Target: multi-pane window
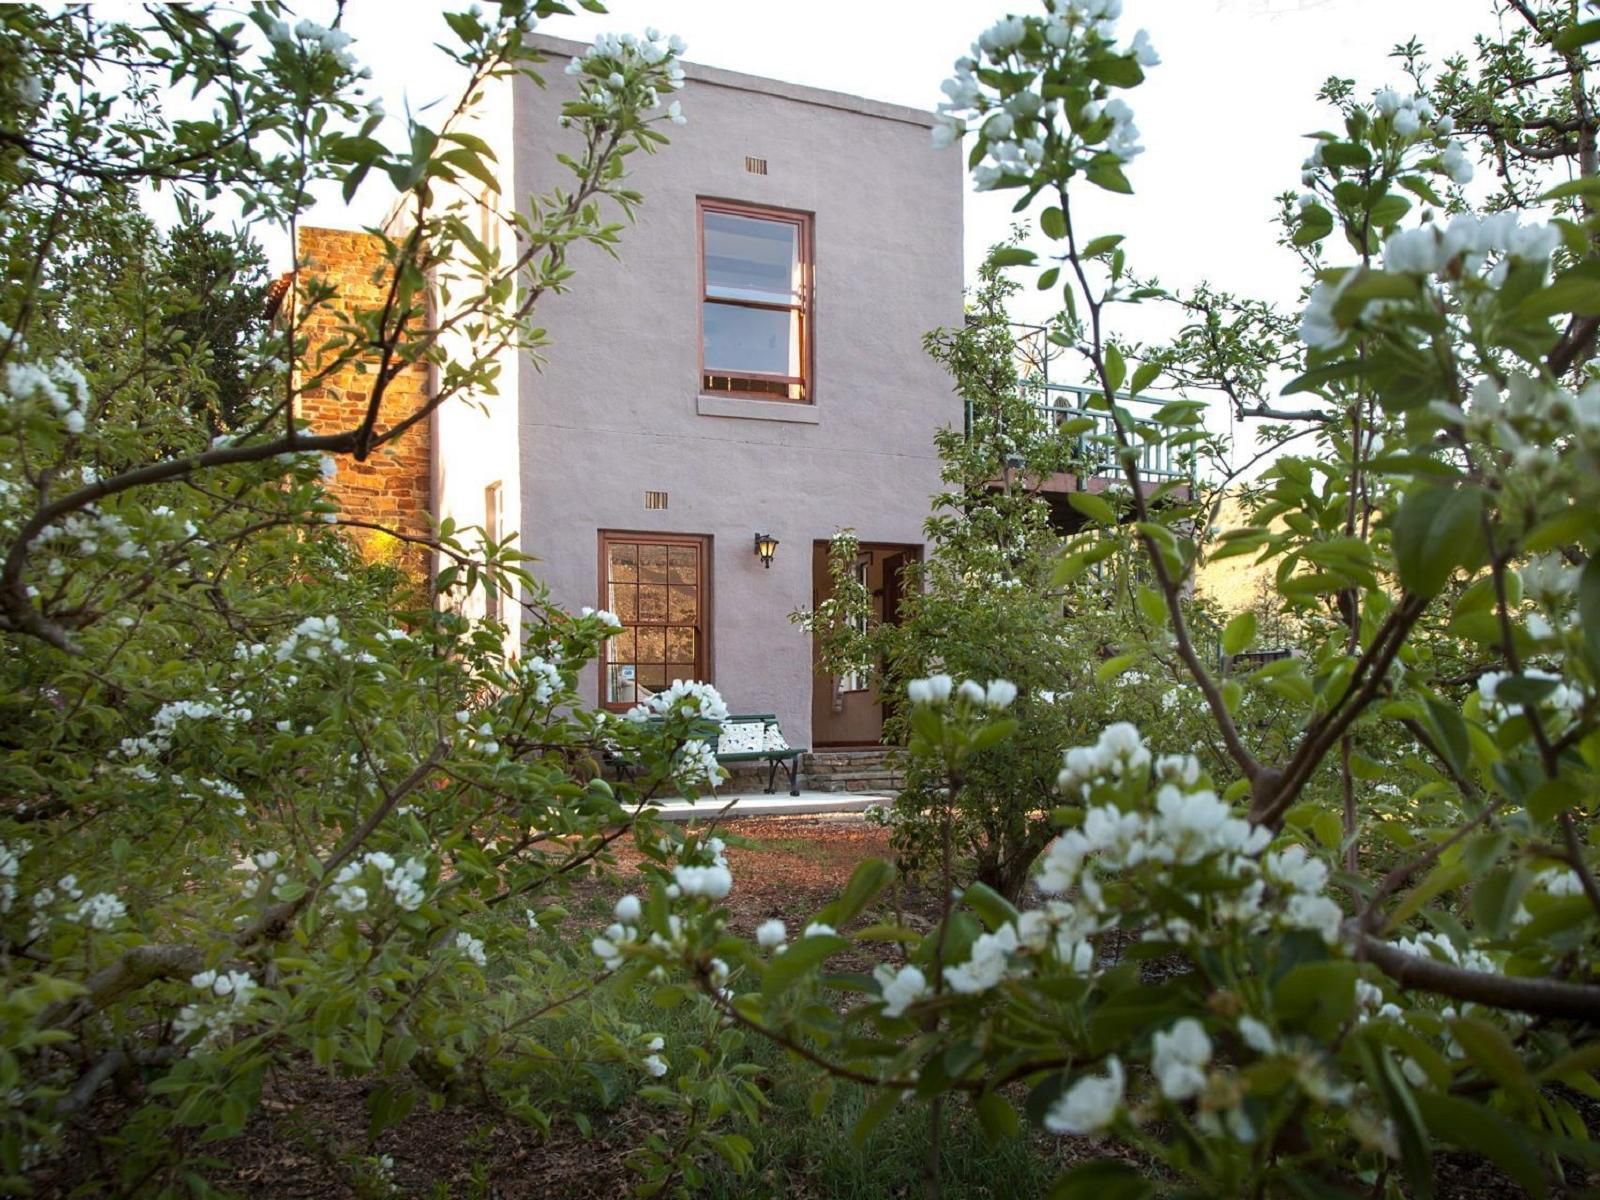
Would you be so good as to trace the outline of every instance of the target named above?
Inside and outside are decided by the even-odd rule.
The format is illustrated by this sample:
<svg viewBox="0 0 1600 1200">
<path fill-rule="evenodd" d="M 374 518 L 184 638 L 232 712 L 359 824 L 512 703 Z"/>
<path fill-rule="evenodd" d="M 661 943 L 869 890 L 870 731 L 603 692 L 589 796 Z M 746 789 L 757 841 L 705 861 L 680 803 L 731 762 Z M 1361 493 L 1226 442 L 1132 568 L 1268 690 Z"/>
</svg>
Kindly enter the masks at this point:
<svg viewBox="0 0 1600 1200">
<path fill-rule="evenodd" d="M 696 536 L 613 533 L 602 533 L 602 603 L 622 621 L 623 630 L 605 642 L 601 660 L 602 703 L 623 708 L 644 700 L 676 679 L 704 680 L 706 676 L 706 540 Z"/>
<path fill-rule="evenodd" d="M 806 402 L 810 400 L 811 350 L 811 220 L 805 215 L 702 200 L 700 206 L 702 265 L 702 389 L 706 392 L 757 398 Z"/>
</svg>

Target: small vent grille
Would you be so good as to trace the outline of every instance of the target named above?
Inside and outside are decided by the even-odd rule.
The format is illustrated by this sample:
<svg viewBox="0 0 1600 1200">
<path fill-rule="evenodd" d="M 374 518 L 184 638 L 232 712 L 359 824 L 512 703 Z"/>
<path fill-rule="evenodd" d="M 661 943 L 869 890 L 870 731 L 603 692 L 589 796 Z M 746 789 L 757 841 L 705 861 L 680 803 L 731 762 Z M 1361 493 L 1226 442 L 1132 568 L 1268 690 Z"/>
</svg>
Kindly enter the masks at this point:
<svg viewBox="0 0 1600 1200">
<path fill-rule="evenodd" d="M 759 158 L 748 156 L 745 159 L 745 167 L 748 173 L 760 175 L 768 175 L 768 170 L 767 161 L 763 158 Z"/>
<path fill-rule="evenodd" d="M 649 510 L 668 510 L 668 493 L 664 491 L 644 491 L 644 509 Z"/>
</svg>

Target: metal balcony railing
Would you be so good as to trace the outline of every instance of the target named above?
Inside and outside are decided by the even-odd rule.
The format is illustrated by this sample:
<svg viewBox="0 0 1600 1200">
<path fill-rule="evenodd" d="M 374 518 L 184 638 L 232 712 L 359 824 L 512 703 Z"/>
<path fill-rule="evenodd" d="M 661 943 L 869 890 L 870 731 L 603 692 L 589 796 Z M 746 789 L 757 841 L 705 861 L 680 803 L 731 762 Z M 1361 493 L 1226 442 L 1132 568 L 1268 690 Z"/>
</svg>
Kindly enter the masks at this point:
<svg viewBox="0 0 1600 1200">
<path fill-rule="evenodd" d="M 1075 434 L 1074 457 L 1082 467 L 1078 474 L 1080 489 L 1086 479 L 1122 479 L 1124 475 L 1117 457 L 1113 423 L 1110 413 L 1090 406 L 1101 394 L 1096 389 L 1058 382 L 1051 378 L 1052 363 L 1065 352 L 1050 340 L 1051 327 L 1015 322 L 1010 327 L 1015 331 L 1016 361 L 1023 394 L 1029 397 L 1043 427 L 1035 432 L 1055 433 L 1071 421 L 1081 426 L 1083 417 L 1094 423 Z M 1141 414 L 1157 411 L 1167 400 L 1118 394 L 1114 402 L 1133 419 L 1130 440 L 1138 452 L 1138 465 L 1143 479 L 1156 485 L 1172 481 L 1194 483 L 1193 463 L 1162 439 L 1140 437 L 1140 429 L 1154 433 L 1159 429 L 1153 422 L 1141 420 Z M 969 400 L 966 415 L 968 437 L 973 430 L 973 405 Z"/>
<path fill-rule="evenodd" d="M 1115 431 L 1110 413 L 1090 407 L 1090 400 L 1101 395 L 1096 390 L 1080 386 L 1050 383 L 1035 379 L 1024 381 L 1024 389 L 1044 426 L 1042 432 L 1055 433 L 1070 422 L 1093 421 L 1093 425 L 1075 432 L 1075 457 L 1083 466 L 1081 478 L 1123 479 L 1116 451 Z M 1140 420 L 1140 412 L 1154 412 L 1166 401 L 1118 395 L 1115 403 L 1133 418 L 1130 440 L 1138 454 L 1138 464 L 1142 478 L 1157 485 L 1168 481 L 1193 481 L 1193 465 L 1180 460 L 1180 454 L 1163 440 L 1146 440 L 1138 435 L 1141 428 L 1154 432 L 1160 429 L 1152 422 Z M 966 407 L 966 427 L 970 437 L 973 426 L 973 403 L 969 400 Z"/>
</svg>

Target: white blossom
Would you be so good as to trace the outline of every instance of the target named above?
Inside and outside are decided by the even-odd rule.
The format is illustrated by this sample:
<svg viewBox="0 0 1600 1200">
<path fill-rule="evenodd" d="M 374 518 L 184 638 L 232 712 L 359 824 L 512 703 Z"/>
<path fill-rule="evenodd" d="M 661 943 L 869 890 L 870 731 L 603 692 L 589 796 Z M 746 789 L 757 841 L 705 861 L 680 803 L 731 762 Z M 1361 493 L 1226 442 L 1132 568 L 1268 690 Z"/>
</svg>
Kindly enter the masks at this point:
<svg viewBox="0 0 1600 1200">
<path fill-rule="evenodd" d="M 481 968 L 487 966 L 487 959 L 484 944 L 481 940 L 464 931 L 459 931 L 456 936 L 455 941 L 456 949 L 477 966 Z"/>
<path fill-rule="evenodd" d="M 1458 185 L 1464 185 L 1470 182 L 1474 175 L 1474 167 L 1461 145 L 1451 141 L 1441 156 L 1441 164 L 1446 174 Z"/>
<path fill-rule="evenodd" d="M 932 993 L 923 972 L 915 966 L 907 965 L 894 972 L 886 966 L 881 965 L 874 970 L 874 976 L 879 982 L 884 1003 L 883 1014 L 893 1019 L 902 1016 L 909 1007 Z"/>
<path fill-rule="evenodd" d="M 1171 1100 L 1182 1101 L 1195 1097 L 1205 1086 L 1207 1075 L 1205 1069 L 1211 1058 L 1213 1045 L 1199 1021 L 1187 1017 L 1179 1020 L 1168 1031 L 1156 1033 L 1153 1037 L 1151 1067 L 1163 1095 Z"/>
<path fill-rule="evenodd" d="M 1125 1084 L 1125 1077 L 1119 1059 L 1114 1056 L 1106 1060 L 1107 1075 L 1103 1076 L 1087 1076 L 1079 1079 L 1049 1107 L 1044 1117 L 1044 1126 L 1053 1133 L 1082 1135 L 1097 1133 L 1108 1127 L 1122 1106 Z"/>
<path fill-rule="evenodd" d="M 1247 1015 L 1239 1018 L 1238 1029 L 1242 1039 L 1248 1047 L 1263 1055 L 1271 1055 L 1277 1052 L 1277 1043 L 1269 1028 L 1265 1024 L 1253 1017 Z"/>
</svg>

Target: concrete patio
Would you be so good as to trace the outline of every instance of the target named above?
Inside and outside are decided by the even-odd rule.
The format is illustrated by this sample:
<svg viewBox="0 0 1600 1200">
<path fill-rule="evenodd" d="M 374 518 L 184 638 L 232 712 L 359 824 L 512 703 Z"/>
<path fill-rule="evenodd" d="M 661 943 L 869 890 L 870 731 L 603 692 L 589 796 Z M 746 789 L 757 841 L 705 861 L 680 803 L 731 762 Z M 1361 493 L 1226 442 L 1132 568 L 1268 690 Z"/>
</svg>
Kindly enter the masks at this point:
<svg viewBox="0 0 1600 1200">
<path fill-rule="evenodd" d="M 659 809 L 659 817 L 666 820 L 685 821 L 697 818 L 707 819 L 720 814 L 723 820 L 741 817 L 756 817 L 860 813 L 873 806 L 887 807 L 894 798 L 889 794 L 825 792 L 803 790 L 797 797 L 783 791 L 770 795 L 760 792 L 732 792 L 706 797 L 693 804 L 678 800 L 664 802 Z"/>
</svg>

